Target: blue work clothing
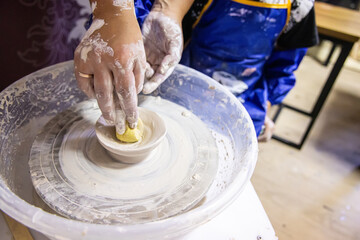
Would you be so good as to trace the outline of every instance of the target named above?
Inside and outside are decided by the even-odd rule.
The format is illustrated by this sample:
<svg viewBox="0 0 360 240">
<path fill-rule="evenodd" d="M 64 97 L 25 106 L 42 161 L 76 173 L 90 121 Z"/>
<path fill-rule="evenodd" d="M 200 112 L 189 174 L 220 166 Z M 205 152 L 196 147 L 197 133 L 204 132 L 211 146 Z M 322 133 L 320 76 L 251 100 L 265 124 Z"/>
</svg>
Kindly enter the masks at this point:
<svg viewBox="0 0 360 240">
<path fill-rule="evenodd" d="M 257 135 L 260 134 L 265 119 L 267 108 L 267 99 L 273 104 L 279 104 L 296 83 L 293 72 L 298 66 L 306 52 L 305 48 L 280 51 L 275 49 L 275 42 L 285 25 L 289 16 L 290 4 L 287 0 L 279 4 L 262 3 L 257 1 L 241 0 L 234 1 L 226 0 L 212 0 L 204 9 L 194 27 L 191 39 L 184 51 L 181 63 L 202 72 L 223 84 L 243 103 L 253 121 Z"/>
<path fill-rule="evenodd" d="M 137 19 L 138 22 L 141 27 L 143 23 L 144 22 L 146 17 L 149 13 L 152 7 L 154 0 L 135 0 L 134 2 L 135 12 Z"/>
</svg>

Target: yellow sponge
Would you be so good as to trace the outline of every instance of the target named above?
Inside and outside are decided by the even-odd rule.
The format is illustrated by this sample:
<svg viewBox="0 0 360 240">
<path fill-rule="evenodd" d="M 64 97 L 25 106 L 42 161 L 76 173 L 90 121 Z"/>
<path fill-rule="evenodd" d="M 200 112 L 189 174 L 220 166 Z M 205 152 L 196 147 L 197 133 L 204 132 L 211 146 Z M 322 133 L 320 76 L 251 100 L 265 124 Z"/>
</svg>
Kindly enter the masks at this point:
<svg viewBox="0 0 360 240">
<path fill-rule="evenodd" d="M 128 125 L 128 123 L 126 123 L 126 129 L 124 133 L 124 134 L 121 135 L 116 132 L 116 135 L 117 139 L 123 142 L 128 143 L 133 143 L 138 141 L 142 138 L 144 130 L 144 128 L 142 120 L 139 117 L 137 127 L 133 129 L 131 129 Z"/>
</svg>

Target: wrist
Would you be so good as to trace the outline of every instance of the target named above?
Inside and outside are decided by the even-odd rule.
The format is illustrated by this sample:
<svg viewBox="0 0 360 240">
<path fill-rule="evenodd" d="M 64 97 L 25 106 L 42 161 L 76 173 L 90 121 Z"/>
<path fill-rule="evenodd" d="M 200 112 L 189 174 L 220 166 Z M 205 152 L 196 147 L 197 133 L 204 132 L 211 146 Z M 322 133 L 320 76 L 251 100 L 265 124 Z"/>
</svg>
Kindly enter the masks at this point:
<svg viewBox="0 0 360 240">
<path fill-rule="evenodd" d="M 175 0 L 156 0 L 153 5 L 153 6 L 151 10 L 154 11 L 163 13 L 164 15 L 169 17 L 177 22 L 181 25 L 182 20 L 189 9 L 193 1 L 191 0 L 183 0 L 179 1 Z"/>
<path fill-rule="evenodd" d="M 104 22 L 103 26 L 93 33 L 95 34 L 99 33 L 101 38 L 106 42 L 115 41 L 119 41 L 123 44 L 128 44 L 137 42 L 138 40 L 142 40 L 142 37 L 140 27 L 137 21 L 136 17 L 129 14 L 129 16 L 125 15 L 118 16 L 118 15 L 113 16 L 109 15 L 102 17 L 103 18 L 98 17 L 98 18 L 94 17 L 94 21 L 98 19 Z"/>
<path fill-rule="evenodd" d="M 132 18 L 136 19 L 133 1 L 129 0 L 120 0 L 116 1 L 110 0 L 102 0 L 100 1 L 91 1 L 91 5 L 94 18 L 95 19 L 101 19 L 105 20 L 105 22 L 114 18 L 121 19 Z"/>
<path fill-rule="evenodd" d="M 182 21 L 183 17 L 181 14 L 175 12 L 168 8 L 165 8 L 157 6 L 154 5 L 152 9 L 150 10 L 153 12 L 157 12 L 161 13 L 166 16 L 177 22 L 180 25 Z"/>
<path fill-rule="evenodd" d="M 270 101 L 268 99 L 267 104 L 267 109 L 270 109 L 272 105 Z"/>
</svg>

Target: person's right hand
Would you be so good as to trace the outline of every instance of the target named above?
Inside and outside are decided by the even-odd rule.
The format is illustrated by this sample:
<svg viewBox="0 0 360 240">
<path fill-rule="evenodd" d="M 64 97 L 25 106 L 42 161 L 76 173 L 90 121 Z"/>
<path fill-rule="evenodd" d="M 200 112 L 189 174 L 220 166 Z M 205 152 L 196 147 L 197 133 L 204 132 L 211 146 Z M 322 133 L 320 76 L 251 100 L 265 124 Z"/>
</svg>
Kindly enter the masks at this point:
<svg viewBox="0 0 360 240">
<path fill-rule="evenodd" d="M 116 126 L 116 131 L 120 134 L 124 134 L 126 121 L 128 122 L 130 128 L 135 128 L 138 120 L 137 101 L 137 94 L 141 92 L 143 85 L 146 60 L 141 32 L 135 16 L 133 6 L 130 10 L 126 9 L 113 14 L 113 12 L 105 14 L 94 14 L 95 17 L 91 26 L 80 43 L 75 52 L 74 60 L 75 66 L 75 73 L 78 83 L 80 89 L 86 93 L 89 97 L 97 99 L 99 107 L 102 112 L 104 119 L 110 124 Z"/>
</svg>

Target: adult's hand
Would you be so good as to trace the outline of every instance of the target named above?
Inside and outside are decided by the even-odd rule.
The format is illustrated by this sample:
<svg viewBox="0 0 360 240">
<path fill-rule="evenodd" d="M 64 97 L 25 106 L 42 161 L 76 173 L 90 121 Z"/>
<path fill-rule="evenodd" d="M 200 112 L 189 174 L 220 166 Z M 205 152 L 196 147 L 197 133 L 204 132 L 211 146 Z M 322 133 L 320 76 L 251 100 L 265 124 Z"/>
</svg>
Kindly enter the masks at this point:
<svg viewBox="0 0 360 240">
<path fill-rule="evenodd" d="M 191 0 L 178 0 L 168 1 L 156 0 L 151 11 L 147 17 L 142 27 L 142 32 L 148 65 L 146 75 L 147 80 L 144 85 L 143 92 L 146 94 L 150 93 L 156 89 L 162 82 L 164 82 L 173 71 L 176 66 L 180 61 L 183 49 L 183 36 L 181 24 L 183 17 L 190 7 L 193 1 Z"/>
<path fill-rule="evenodd" d="M 137 95 L 143 88 L 146 59 L 141 32 L 134 13 L 133 1 L 123 1 L 128 3 L 117 6 L 115 2 L 107 0 L 97 1 L 92 3 L 94 19 L 92 24 L 77 48 L 74 55 L 75 73 L 79 87 L 83 91 L 91 98 L 96 98 L 105 120 L 110 124 L 116 126 L 116 130 L 120 134 L 124 133 L 126 120 L 131 128 L 136 128 L 138 118 L 137 101 Z"/>
</svg>

